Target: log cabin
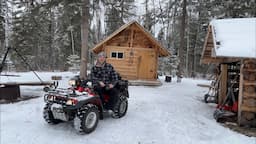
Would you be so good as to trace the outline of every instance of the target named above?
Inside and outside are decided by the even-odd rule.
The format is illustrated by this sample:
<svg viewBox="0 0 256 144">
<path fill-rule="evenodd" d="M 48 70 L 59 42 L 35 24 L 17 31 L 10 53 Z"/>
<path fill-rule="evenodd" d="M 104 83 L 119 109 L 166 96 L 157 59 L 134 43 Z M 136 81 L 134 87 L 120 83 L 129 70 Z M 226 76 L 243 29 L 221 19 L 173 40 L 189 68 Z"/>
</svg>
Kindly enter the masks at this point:
<svg viewBox="0 0 256 144">
<path fill-rule="evenodd" d="M 148 32 L 136 21 L 131 22 L 126 24 L 121 27 L 114 32 L 109 36 L 99 43 L 92 49 L 93 53 L 97 54 L 103 51 L 107 54 L 107 62 L 112 64 L 115 69 L 121 76 L 123 78 L 135 84 L 139 84 L 141 82 L 142 85 L 156 85 L 160 83 L 157 80 L 158 57 L 165 57 L 171 54 Z"/>
<path fill-rule="evenodd" d="M 236 97 L 238 104 L 237 121 L 239 125 L 247 125 L 251 126 L 256 127 L 256 18 L 234 18 L 232 19 L 220 19 L 212 20 L 209 25 L 201 57 L 201 63 L 206 64 L 216 64 L 220 69 L 220 77 L 217 102 L 219 105 L 222 104 L 227 95 L 228 89 L 232 84 L 232 89 Z"/>
</svg>

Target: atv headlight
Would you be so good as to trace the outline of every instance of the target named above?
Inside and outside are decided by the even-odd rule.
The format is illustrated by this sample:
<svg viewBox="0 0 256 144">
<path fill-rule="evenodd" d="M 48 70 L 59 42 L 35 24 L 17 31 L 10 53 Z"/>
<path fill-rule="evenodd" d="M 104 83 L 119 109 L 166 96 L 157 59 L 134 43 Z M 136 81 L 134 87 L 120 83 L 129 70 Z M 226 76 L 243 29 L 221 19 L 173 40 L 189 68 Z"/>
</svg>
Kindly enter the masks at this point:
<svg viewBox="0 0 256 144">
<path fill-rule="evenodd" d="M 74 80 L 69 80 L 68 84 L 71 86 L 76 86 L 76 81 Z"/>
<path fill-rule="evenodd" d="M 77 99 L 69 99 L 68 101 L 67 99 L 66 105 L 75 105 L 79 102 L 78 101 Z"/>
</svg>

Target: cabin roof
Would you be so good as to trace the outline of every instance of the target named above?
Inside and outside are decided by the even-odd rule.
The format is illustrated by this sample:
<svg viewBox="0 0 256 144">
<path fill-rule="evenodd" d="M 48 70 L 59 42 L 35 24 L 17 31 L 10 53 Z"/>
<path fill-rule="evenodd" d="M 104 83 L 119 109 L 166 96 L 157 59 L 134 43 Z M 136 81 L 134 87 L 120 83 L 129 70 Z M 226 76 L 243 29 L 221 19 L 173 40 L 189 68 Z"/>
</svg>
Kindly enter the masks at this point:
<svg viewBox="0 0 256 144">
<path fill-rule="evenodd" d="M 150 41 L 156 45 L 158 50 L 159 50 L 159 56 L 169 56 L 170 54 L 167 49 L 162 46 L 153 36 L 142 27 L 139 23 L 135 21 L 132 21 L 122 26 L 102 41 L 93 47 L 92 51 L 97 54 L 98 53 L 102 51 L 103 51 L 103 46 L 106 42 L 110 40 L 115 36 L 132 25 L 133 24 L 135 24 L 146 36 L 146 37 L 150 39 Z"/>
</svg>

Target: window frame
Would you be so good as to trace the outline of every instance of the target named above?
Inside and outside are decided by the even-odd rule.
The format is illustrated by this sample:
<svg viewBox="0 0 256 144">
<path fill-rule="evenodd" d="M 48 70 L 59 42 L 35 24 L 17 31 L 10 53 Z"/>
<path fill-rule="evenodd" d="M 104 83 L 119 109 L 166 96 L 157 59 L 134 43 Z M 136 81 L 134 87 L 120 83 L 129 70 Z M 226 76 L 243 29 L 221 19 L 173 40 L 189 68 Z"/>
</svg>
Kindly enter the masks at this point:
<svg viewBox="0 0 256 144">
<path fill-rule="evenodd" d="M 124 52 L 122 51 L 111 51 L 110 54 L 110 58 L 115 59 L 124 59 Z M 119 57 L 119 54 L 123 55 L 121 56 L 123 57 Z M 113 57 L 113 54 L 115 54 L 115 57 Z"/>
</svg>

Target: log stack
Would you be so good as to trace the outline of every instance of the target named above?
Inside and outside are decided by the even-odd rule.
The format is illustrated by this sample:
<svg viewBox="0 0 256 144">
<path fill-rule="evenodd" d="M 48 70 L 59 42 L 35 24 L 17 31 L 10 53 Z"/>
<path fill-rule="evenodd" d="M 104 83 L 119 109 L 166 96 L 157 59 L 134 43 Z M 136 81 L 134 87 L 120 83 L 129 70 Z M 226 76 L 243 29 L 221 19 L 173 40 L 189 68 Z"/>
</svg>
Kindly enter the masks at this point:
<svg viewBox="0 0 256 144">
<path fill-rule="evenodd" d="M 243 66 L 241 68 L 241 74 L 240 81 L 241 81 L 240 85 L 239 102 L 238 121 L 239 125 L 244 125 L 256 127 L 256 60 L 244 60 Z"/>
</svg>

